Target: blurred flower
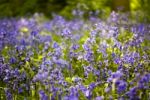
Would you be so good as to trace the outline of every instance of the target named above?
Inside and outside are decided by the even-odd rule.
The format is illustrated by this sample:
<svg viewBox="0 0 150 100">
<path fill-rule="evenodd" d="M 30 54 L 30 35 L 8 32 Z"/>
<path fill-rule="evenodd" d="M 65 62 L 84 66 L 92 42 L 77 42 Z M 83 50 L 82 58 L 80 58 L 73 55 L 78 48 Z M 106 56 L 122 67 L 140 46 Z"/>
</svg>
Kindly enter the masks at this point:
<svg viewBox="0 0 150 100">
<path fill-rule="evenodd" d="M 114 83 L 116 84 L 118 93 L 120 93 L 126 90 L 127 86 L 127 83 L 125 81 L 119 80 Z"/>
<path fill-rule="evenodd" d="M 99 96 L 94 99 L 96 100 L 104 100 L 104 97 L 103 96 Z"/>
</svg>

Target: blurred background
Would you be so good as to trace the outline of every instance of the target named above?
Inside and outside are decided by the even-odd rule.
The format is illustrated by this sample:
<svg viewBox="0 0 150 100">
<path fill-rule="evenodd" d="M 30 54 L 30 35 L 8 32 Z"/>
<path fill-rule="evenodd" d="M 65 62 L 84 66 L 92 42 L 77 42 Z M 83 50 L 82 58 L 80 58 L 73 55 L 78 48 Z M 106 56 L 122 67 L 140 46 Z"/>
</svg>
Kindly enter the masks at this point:
<svg viewBox="0 0 150 100">
<path fill-rule="evenodd" d="M 150 8 L 149 3 L 150 5 L 150 0 L 0 0 L 0 18 L 13 17 L 27 16 L 31 16 L 36 13 L 41 13 L 45 15 L 46 17 L 51 18 L 54 13 L 57 14 L 61 15 L 69 19 L 74 17 L 75 16 L 82 16 L 85 18 L 92 15 L 93 16 L 98 16 L 102 18 L 107 16 L 109 15 L 111 11 L 123 12 L 127 12 L 132 14 L 133 16 L 137 16 L 134 14 L 137 14 L 143 21 L 146 20 L 146 22 L 150 20 Z"/>
</svg>

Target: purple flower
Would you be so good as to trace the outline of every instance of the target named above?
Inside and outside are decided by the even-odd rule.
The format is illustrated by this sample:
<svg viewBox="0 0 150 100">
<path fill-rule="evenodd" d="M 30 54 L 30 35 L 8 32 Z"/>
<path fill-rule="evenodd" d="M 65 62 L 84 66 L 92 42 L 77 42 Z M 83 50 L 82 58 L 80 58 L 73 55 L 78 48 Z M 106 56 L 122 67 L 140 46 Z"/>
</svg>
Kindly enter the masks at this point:
<svg viewBox="0 0 150 100">
<path fill-rule="evenodd" d="M 89 51 L 90 49 L 89 44 L 88 46 L 85 42 L 83 45 L 84 46 L 82 46 L 85 51 Z"/>
<path fill-rule="evenodd" d="M 94 99 L 96 100 L 104 100 L 104 97 L 103 96 L 99 96 Z"/>
<path fill-rule="evenodd" d="M 39 33 L 36 31 L 32 31 L 31 34 L 31 36 L 35 36 Z"/>
<path fill-rule="evenodd" d="M 22 87 L 21 89 L 20 87 L 18 90 L 18 93 L 22 93 L 23 91 Z"/>
<path fill-rule="evenodd" d="M 70 97 L 69 95 L 69 100 L 79 100 L 77 96 L 71 95 Z"/>
<path fill-rule="evenodd" d="M 59 48 L 59 44 L 58 46 L 57 42 L 54 42 L 52 47 L 55 48 Z"/>
<path fill-rule="evenodd" d="M 85 96 L 89 99 L 91 98 L 91 91 L 89 90 L 85 90 L 87 91 L 84 91 Z"/>
<path fill-rule="evenodd" d="M 67 37 L 71 37 L 72 36 L 71 31 L 70 29 L 66 28 L 64 28 L 62 32 L 62 36 Z"/>
<path fill-rule="evenodd" d="M 69 100 L 69 96 L 65 96 L 64 95 L 63 100 Z"/>
<path fill-rule="evenodd" d="M 39 72 L 34 78 L 33 80 L 36 81 L 40 81 L 45 80 L 48 76 L 48 72 Z"/>
<path fill-rule="evenodd" d="M 74 45 L 73 44 L 71 48 L 74 50 L 77 50 L 79 47 L 79 45 L 75 44 Z"/>
<path fill-rule="evenodd" d="M 92 83 L 88 86 L 90 90 L 93 90 L 96 86 L 96 84 L 94 83 Z"/>
<path fill-rule="evenodd" d="M 122 60 L 121 62 L 121 59 L 117 58 L 113 61 L 117 64 L 121 64 Z"/>
<path fill-rule="evenodd" d="M 76 77 L 72 80 L 76 83 L 81 81 L 83 79 L 79 77 Z"/>
<path fill-rule="evenodd" d="M 150 82 L 150 74 L 145 74 L 140 80 L 139 82 L 142 83 L 146 83 Z"/>
<path fill-rule="evenodd" d="M 125 94 L 131 98 L 129 99 L 139 98 L 137 96 L 137 92 L 138 88 L 136 87 L 134 87 L 130 89 L 130 90 Z"/>
<path fill-rule="evenodd" d="M 150 74 L 146 74 L 142 76 L 138 83 L 138 87 L 141 89 L 145 89 L 149 88 L 149 85 L 148 85 L 150 81 Z"/>
<path fill-rule="evenodd" d="M 126 82 L 121 80 L 118 80 L 114 83 L 116 84 L 118 93 L 121 93 L 126 90 L 127 86 L 127 83 Z"/>
<path fill-rule="evenodd" d="M 107 80 L 108 83 L 111 83 L 113 80 L 112 76 L 111 78 L 110 76 Z"/>
<path fill-rule="evenodd" d="M 11 90 L 6 89 L 5 92 L 7 100 L 14 100 L 12 99 L 12 95 L 10 91 Z"/>
<path fill-rule="evenodd" d="M 17 60 L 13 57 L 11 57 L 10 60 L 10 64 L 12 64 L 16 63 Z"/>
<path fill-rule="evenodd" d="M 98 70 L 94 70 L 94 75 L 99 76 L 100 76 L 100 71 Z"/>
<path fill-rule="evenodd" d="M 115 53 L 112 53 L 112 54 L 113 59 L 116 55 Z"/>
<path fill-rule="evenodd" d="M 112 71 L 110 70 L 108 70 L 108 75 L 111 76 L 112 75 Z"/>
<path fill-rule="evenodd" d="M 94 60 L 94 57 L 92 56 L 94 56 L 92 51 L 89 51 L 85 53 L 84 56 L 84 60 L 89 61 L 90 62 Z"/>
<path fill-rule="evenodd" d="M 122 77 L 123 75 L 123 73 L 122 72 L 118 70 L 117 72 L 116 70 L 116 72 L 112 74 L 112 78 L 117 78 L 117 79 Z"/>
<path fill-rule="evenodd" d="M 95 31 L 96 30 L 92 31 L 90 35 L 93 37 L 96 36 L 97 32 Z"/>
<path fill-rule="evenodd" d="M 106 88 L 105 89 L 106 94 L 107 93 L 110 92 L 111 88 L 112 87 L 108 87 Z"/>
<path fill-rule="evenodd" d="M 39 93 L 40 96 L 40 100 L 48 100 L 48 97 L 43 90 L 40 90 Z"/>
</svg>

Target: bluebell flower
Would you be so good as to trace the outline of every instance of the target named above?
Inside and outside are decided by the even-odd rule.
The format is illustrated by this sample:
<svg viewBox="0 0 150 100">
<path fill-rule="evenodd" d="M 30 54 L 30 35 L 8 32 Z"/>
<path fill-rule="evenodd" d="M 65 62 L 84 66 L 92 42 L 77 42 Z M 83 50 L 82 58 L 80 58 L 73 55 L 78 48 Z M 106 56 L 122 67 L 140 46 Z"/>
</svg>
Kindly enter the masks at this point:
<svg viewBox="0 0 150 100">
<path fill-rule="evenodd" d="M 83 79 L 79 77 L 73 77 L 73 81 L 76 83 L 81 81 Z"/>
<path fill-rule="evenodd" d="M 82 46 L 85 51 L 89 51 L 90 49 L 89 44 L 88 46 L 85 42 L 83 45 L 84 46 Z"/>
<path fill-rule="evenodd" d="M 60 48 L 56 48 L 54 52 L 54 56 L 58 58 L 62 55 L 62 49 Z"/>
<path fill-rule="evenodd" d="M 64 95 L 63 100 L 70 100 L 69 97 L 70 96 L 65 96 Z"/>
<path fill-rule="evenodd" d="M 21 89 L 20 87 L 18 90 L 18 93 L 22 93 L 23 91 L 22 87 Z"/>
<path fill-rule="evenodd" d="M 28 44 L 23 37 L 20 41 L 20 43 L 22 46 L 26 46 Z"/>
<path fill-rule="evenodd" d="M 57 42 L 54 42 L 52 47 L 55 48 L 59 48 L 59 46 Z"/>
<path fill-rule="evenodd" d="M 16 61 L 15 57 L 11 57 L 10 60 L 10 64 L 12 64 L 16 63 L 17 59 Z"/>
<path fill-rule="evenodd" d="M 92 37 L 96 36 L 97 32 L 94 30 L 90 32 L 90 34 Z"/>
<path fill-rule="evenodd" d="M 38 31 L 32 31 L 31 34 L 31 36 L 36 36 L 38 33 Z"/>
<path fill-rule="evenodd" d="M 88 73 L 93 72 L 94 69 L 93 66 L 89 65 L 90 66 L 84 66 L 85 74 L 87 72 Z"/>
<path fill-rule="evenodd" d="M 129 99 L 137 98 L 137 94 L 138 88 L 136 87 L 131 87 L 133 88 L 129 88 L 131 89 L 125 94 L 131 98 Z"/>
<path fill-rule="evenodd" d="M 14 100 L 12 98 L 13 96 L 9 89 L 5 89 L 6 99 L 9 100 Z"/>
<path fill-rule="evenodd" d="M 87 89 L 88 90 L 84 91 L 84 93 L 85 97 L 89 100 L 92 98 L 92 92 L 91 91 Z"/>
<path fill-rule="evenodd" d="M 85 53 L 84 56 L 84 60 L 89 61 L 90 62 L 94 60 L 94 56 L 92 51 L 89 51 Z"/>
<path fill-rule="evenodd" d="M 146 74 L 143 76 L 142 77 L 139 82 L 142 83 L 146 83 L 150 82 L 150 74 Z"/>
<path fill-rule="evenodd" d="M 115 53 L 112 53 L 112 54 L 113 59 L 116 55 Z"/>
<path fill-rule="evenodd" d="M 142 76 L 138 83 L 138 87 L 141 89 L 148 89 L 149 87 L 149 85 L 148 85 L 150 81 L 150 74 L 146 74 Z"/>
<path fill-rule="evenodd" d="M 113 79 L 112 77 L 108 77 L 107 82 L 110 83 L 114 80 Z"/>
<path fill-rule="evenodd" d="M 78 92 L 78 91 L 76 87 L 70 87 L 70 90 L 69 99 L 76 100 L 78 100 L 78 95 L 79 97 Z"/>
<path fill-rule="evenodd" d="M 128 62 L 132 64 L 132 66 L 134 62 L 134 58 L 133 57 L 129 57 Z"/>
<path fill-rule="evenodd" d="M 46 79 L 48 76 L 48 72 L 41 72 L 39 73 L 35 76 L 33 80 L 37 81 L 41 81 Z"/>
<path fill-rule="evenodd" d="M 108 70 L 108 75 L 111 76 L 112 75 L 112 71 L 110 70 Z"/>
<path fill-rule="evenodd" d="M 110 16 L 110 21 L 116 23 L 118 22 L 119 18 L 119 14 L 113 11 Z"/>
<path fill-rule="evenodd" d="M 127 83 L 126 82 L 121 80 L 118 80 L 114 83 L 116 84 L 118 93 L 121 93 L 126 90 L 127 86 Z"/>
<path fill-rule="evenodd" d="M 64 28 L 62 32 L 62 36 L 67 37 L 71 37 L 72 36 L 71 31 L 70 29 L 66 28 Z"/>
<path fill-rule="evenodd" d="M 69 100 L 79 100 L 77 96 L 71 95 L 70 97 L 69 95 Z"/>
<path fill-rule="evenodd" d="M 98 70 L 94 70 L 94 75 L 99 76 L 100 76 L 100 71 Z"/>
<path fill-rule="evenodd" d="M 143 24 L 140 24 L 137 29 L 138 29 L 138 33 L 140 34 L 144 34 L 145 28 Z"/>
<path fill-rule="evenodd" d="M 118 67 L 118 70 L 122 70 L 123 68 L 122 64 L 121 66 L 120 64 Z"/>
<path fill-rule="evenodd" d="M 90 90 L 93 90 L 96 86 L 96 84 L 94 83 L 90 83 L 92 84 L 88 84 L 90 85 L 88 86 Z"/>
<path fill-rule="evenodd" d="M 104 97 L 103 96 L 99 96 L 94 99 L 96 100 L 104 100 Z"/>
<path fill-rule="evenodd" d="M 107 93 L 109 93 L 111 91 L 111 87 L 107 87 L 107 89 L 106 87 L 104 91 Z"/>
<path fill-rule="evenodd" d="M 79 45 L 75 44 L 73 44 L 71 48 L 74 50 L 77 50 L 79 47 Z"/>
<path fill-rule="evenodd" d="M 116 72 L 112 74 L 112 78 L 117 78 L 117 79 L 122 77 L 123 75 L 123 73 L 122 72 L 118 70 L 117 72 L 116 70 Z"/>
<path fill-rule="evenodd" d="M 16 77 L 20 75 L 19 70 L 18 68 L 15 68 L 12 72 L 15 77 L 16 75 Z"/>
<path fill-rule="evenodd" d="M 48 100 L 48 97 L 43 90 L 40 90 L 39 93 L 40 96 L 40 100 Z"/>
<path fill-rule="evenodd" d="M 117 58 L 113 61 L 117 64 L 121 64 L 122 60 L 121 62 L 121 59 Z"/>
<path fill-rule="evenodd" d="M 47 42 L 51 42 L 52 41 L 51 36 L 47 35 L 45 36 L 40 36 L 40 38 L 39 42 L 43 42 L 41 43 Z"/>
</svg>

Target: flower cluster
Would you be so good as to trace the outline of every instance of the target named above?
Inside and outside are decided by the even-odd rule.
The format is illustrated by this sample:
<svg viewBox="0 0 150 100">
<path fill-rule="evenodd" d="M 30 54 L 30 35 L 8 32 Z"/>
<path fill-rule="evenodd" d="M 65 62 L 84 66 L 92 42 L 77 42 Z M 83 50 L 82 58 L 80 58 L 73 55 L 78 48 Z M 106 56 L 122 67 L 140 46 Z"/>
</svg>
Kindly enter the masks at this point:
<svg viewBox="0 0 150 100">
<path fill-rule="evenodd" d="M 23 99 L 32 100 L 30 99 L 51 100 L 103 100 L 108 99 L 112 100 L 115 99 L 124 100 L 129 99 L 131 100 L 150 99 L 150 51 L 149 38 L 150 26 L 138 23 L 131 23 L 126 17 L 113 12 L 109 18 L 104 21 L 97 18 L 87 20 L 77 19 L 71 20 L 69 21 L 60 16 L 55 16 L 51 21 L 43 20 L 41 16 L 33 16 L 33 18 L 9 19 L 0 20 L 0 98 L 10 100 Z"/>
</svg>

